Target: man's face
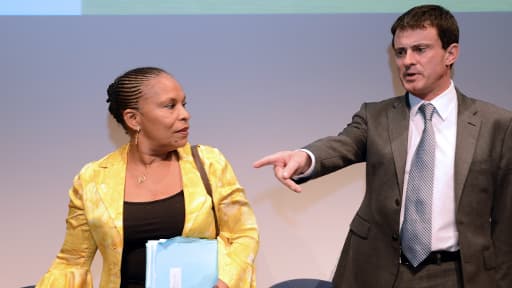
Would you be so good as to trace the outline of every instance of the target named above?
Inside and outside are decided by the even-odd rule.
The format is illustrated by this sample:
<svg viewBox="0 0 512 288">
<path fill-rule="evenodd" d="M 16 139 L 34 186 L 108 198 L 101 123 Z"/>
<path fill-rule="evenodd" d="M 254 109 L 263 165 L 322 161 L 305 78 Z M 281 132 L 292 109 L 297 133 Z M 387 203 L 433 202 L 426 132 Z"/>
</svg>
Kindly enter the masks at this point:
<svg viewBox="0 0 512 288">
<path fill-rule="evenodd" d="M 458 44 L 451 44 L 446 50 L 442 48 L 442 44 L 436 29 L 430 26 L 419 29 L 398 30 L 395 34 L 394 43 L 395 60 L 403 87 L 409 92 L 424 100 L 430 100 L 437 96 L 444 91 L 450 86 L 451 76 L 451 70 L 450 65 L 454 63 L 458 55 Z"/>
</svg>

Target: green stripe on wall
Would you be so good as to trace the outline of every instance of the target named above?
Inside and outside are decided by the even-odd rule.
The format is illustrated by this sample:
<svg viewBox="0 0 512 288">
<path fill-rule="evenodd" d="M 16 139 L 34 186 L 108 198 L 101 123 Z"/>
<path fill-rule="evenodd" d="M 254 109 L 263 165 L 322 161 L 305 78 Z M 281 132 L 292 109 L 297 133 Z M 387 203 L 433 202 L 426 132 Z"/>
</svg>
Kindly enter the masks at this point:
<svg viewBox="0 0 512 288">
<path fill-rule="evenodd" d="M 481 12 L 512 11 L 512 0 L 496 0 L 492 1 L 476 0 L 456 0 L 434 1 L 427 2 L 423 1 L 389 0 L 384 1 L 374 0 L 256 0 L 178 0 L 83 0 L 82 14 L 87 15 L 101 14 L 116 15 L 181 14 L 311 14 L 334 13 L 401 13 L 414 6 L 426 3 L 433 3 L 442 5 L 453 12 Z"/>
</svg>

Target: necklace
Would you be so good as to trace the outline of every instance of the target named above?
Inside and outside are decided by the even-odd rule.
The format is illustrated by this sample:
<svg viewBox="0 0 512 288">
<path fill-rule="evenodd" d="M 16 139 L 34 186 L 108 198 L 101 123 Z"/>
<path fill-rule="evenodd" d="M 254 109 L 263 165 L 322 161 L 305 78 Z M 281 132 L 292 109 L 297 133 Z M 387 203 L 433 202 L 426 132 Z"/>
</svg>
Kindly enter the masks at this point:
<svg viewBox="0 0 512 288">
<path fill-rule="evenodd" d="M 150 163 L 146 164 L 145 162 L 144 165 L 144 173 L 141 175 L 136 177 L 138 185 L 139 184 L 143 184 L 147 179 L 148 171 L 151 166 L 155 161 L 157 159 L 153 159 Z"/>
<path fill-rule="evenodd" d="M 137 185 L 138 184 L 142 184 L 148 180 L 149 173 L 149 170 L 154 163 L 157 162 L 158 158 L 153 158 L 149 163 L 145 163 L 142 161 L 141 161 L 144 166 L 144 171 L 142 175 L 136 176 Z M 172 153 L 168 153 L 165 157 L 164 161 L 172 157 Z"/>
<path fill-rule="evenodd" d="M 147 178 L 145 174 L 143 175 L 137 176 L 137 183 L 140 184 L 141 184 L 146 181 Z"/>
<path fill-rule="evenodd" d="M 135 156 L 144 166 L 144 170 L 142 174 L 142 175 L 135 176 L 137 184 L 143 184 L 148 178 L 148 171 L 151 166 L 156 160 L 156 158 L 151 160 L 149 163 L 145 163 L 142 158 L 140 153 L 137 148 L 139 147 L 136 145 L 135 144 L 135 148 L 133 151 L 135 152 Z M 132 144 L 130 143 L 129 147 L 129 151 L 132 151 Z"/>
</svg>

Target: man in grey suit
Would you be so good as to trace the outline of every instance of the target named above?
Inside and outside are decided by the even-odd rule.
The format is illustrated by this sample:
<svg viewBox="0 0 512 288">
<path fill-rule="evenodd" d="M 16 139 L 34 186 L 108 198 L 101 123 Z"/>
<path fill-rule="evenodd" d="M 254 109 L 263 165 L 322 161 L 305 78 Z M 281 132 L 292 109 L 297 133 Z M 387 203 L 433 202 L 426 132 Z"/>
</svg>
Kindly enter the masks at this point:
<svg viewBox="0 0 512 288">
<path fill-rule="evenodd" d="M 297 151 L 282 151 L 265 157 L 255 162 L 255 168 L 273 164 L 275 177 L 294 192 L 301 192 L 299 184 L 359 162 L 366 162 L 366 193 L 361 205 L 352 221 L 337 267 L 333 281 L 335 287 L 378 288 L 431 287 L 512 288 L 512 112 L 466 96 L 453 84 L 451 71 L 459 53 L 459 27 L 454 17 L 448 10 L 436 5 L 423 5 L 410 9 L 397 19 L 391 29 L 393 36 L 392 45 L 400 78 L 407 94 L 376 103 L 364 103 L 344 130 L 337 135 L 320 139 Z"/>
</svg>

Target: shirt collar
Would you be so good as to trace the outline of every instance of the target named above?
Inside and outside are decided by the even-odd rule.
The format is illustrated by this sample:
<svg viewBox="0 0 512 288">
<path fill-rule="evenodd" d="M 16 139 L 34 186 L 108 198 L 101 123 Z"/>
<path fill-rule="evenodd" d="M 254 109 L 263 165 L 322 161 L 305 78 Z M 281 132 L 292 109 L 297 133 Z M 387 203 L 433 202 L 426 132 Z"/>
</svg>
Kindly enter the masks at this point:
<svg viewBox="0 0 512 288">
<path fill-rule="evenodd" d="M 436 109 L 436 113 L 440 116 L 442 120 L 445 120 L 451 112 L 456 107 L 457 101 L 457 95 L 455 87 L 453 81 L 451 81 L 450 87 L 439 95 L 435 97 L 432 101 L 425 101 L 419 98 L 411 93 L 408 93 L 409 101 L 411 108 L 411 115 L 416 115 L 418 109 L 423 103 L 428 102 L 432 103 Z"/>
</svg>

